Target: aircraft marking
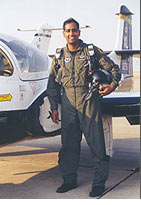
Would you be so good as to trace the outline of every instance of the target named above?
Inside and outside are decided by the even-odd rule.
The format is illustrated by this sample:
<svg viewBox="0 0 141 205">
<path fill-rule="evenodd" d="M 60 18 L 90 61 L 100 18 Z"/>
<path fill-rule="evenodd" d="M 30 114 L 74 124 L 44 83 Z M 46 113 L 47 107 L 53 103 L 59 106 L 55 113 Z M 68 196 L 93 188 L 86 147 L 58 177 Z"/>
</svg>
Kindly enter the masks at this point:
<svg viewBox="0 0 141 205">
<path fill-rule="evenodd" d="M 130 25 L 131 23 L 131 19 L 124 15 L 120 14 L 119 17 L 119 18 L 124 20 L 128 22 Z"/>
<path fill-rule="evenodd" d="M 0 102 L 7 101 L 11 101 L 12 97 L 12 95 L 10 94 L 2 94 L 4 95 L 0 95 Z"/>
</svg>

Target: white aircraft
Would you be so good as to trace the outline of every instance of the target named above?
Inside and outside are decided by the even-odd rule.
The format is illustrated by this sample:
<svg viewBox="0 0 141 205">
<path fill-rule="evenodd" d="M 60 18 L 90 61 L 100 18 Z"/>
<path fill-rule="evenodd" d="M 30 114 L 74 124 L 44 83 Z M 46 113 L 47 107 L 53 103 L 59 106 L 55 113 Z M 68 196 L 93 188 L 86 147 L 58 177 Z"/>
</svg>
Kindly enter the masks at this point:
<svg viewBox="0 0 141 205">
<path fill-rule="evenodd" d="M 4 34 L 0 34 L 0 131 L 0 146 L 1 146 L 27 138 L 35 138 L 55 136 L 60 134 L 61 126 L 61 120 L 58 126 L 52 122 L 50 108 L 46 92 L 48 82 L 49 72 L 51 65 L 51 58 L 47 54 L 49 44 L 53 30 L 57 30 L 46 24 L 43 24 L 36 33 L 32 42 L 31 45 L 21 40 Z M 103 103 L 102 107 L 103 111 L 103 116 L 104 126 L 108 126 L 108 131 L 107 135 L 111 135 L 111 127 L 109 127 L 109 118 L 111 126 L 112 126 L 111 120 L 113 116 L 125 117 L 129 120 L 130 124 L 139 124 L 139 105 L 140 107 L 139 93 L 131 93 L 129 92 L 132 87 L 133 67 L 132 61 L 133 57 L 140 57 L 140 50 L 132 50 L 132 14 L 127 7 L 121 5 L 119 16 L 118 36 L 115 48 L 112 52 L 109 53 L 110 58 L 114 60 L 120 67 L 122 72 L 122 76 L 121 85 L 116 92 L 110 94 L 102 99 Z"/>
</svg>

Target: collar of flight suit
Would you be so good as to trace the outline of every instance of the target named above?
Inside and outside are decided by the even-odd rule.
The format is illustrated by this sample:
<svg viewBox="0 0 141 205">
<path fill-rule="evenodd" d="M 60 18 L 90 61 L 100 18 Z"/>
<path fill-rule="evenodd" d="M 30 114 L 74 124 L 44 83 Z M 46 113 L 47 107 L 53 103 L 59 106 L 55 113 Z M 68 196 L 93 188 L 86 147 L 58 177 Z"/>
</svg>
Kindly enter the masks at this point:
<svg viewBox="0 0 141 205">
<path fill-rule="evenodd" d="M 79 51 L 85 49 L 83 48 L 87 46 L 86 45 L 80 38 L 79 40 L 80 44 L 77 50 L 73 52 L 77 52 L 76 53 Z M 66 44 L 66 48 L 65 46 L 64 51 L 70 54 L 72 53 L 68 48 L 68 44 Z"/>
</svg>

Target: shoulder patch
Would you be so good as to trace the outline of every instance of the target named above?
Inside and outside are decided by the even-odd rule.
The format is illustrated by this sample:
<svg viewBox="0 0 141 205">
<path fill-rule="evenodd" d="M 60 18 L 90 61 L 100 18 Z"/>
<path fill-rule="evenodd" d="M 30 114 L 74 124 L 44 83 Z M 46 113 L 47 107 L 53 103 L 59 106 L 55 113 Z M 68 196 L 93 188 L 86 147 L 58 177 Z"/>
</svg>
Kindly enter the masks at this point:
<svg viewBox="0 0 141 205">
<path fill-rule="evenodd" d="M 104 54 L 104 51 L 102 49 L 98 48 L 98 51 L 102 54 Z"/>
</svg>

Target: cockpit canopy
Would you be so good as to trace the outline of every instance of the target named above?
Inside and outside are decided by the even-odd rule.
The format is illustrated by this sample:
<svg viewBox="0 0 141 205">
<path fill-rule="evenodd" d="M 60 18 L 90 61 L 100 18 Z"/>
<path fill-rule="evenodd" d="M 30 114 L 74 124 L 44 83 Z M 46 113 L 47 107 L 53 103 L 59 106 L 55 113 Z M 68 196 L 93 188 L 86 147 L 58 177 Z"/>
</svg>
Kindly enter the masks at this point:
<svg viewBox="0 0 141 205">
<path fill-rule="evenodd" d="M 9 59 L 5 53 L 0 49 L 0 76 L 11 76 L 13 73 L 13 67 L 10 61 L 9 60 Z"/>
<path fill-rule="evenodd" d="M 21 73 L 28 72 L 30 73 L 35 72 L 47 71 L 49 62 L 47 57 L 46 54 L 45 54 L 39 50 L 33 47 L 29 44 L 20 40 L 7 35 L 1 34 L 0 35 L 0 41 L 10 48 L 13 53 L 15 56 L 18 62 L 20 70 Z M 12 75 L 13 71 L 13 67 L 10 61 L 5 53 L 0 48 L 0 75 L 2 75 L 2 71 L 4 70 L 4 65 L 6 64 L 8 65 L 9 63 L 9 69 L 11 72 L 9 71 L 9 76 Z M 5 60 L 5 64 L 4 62 Z"/>
</svg>

